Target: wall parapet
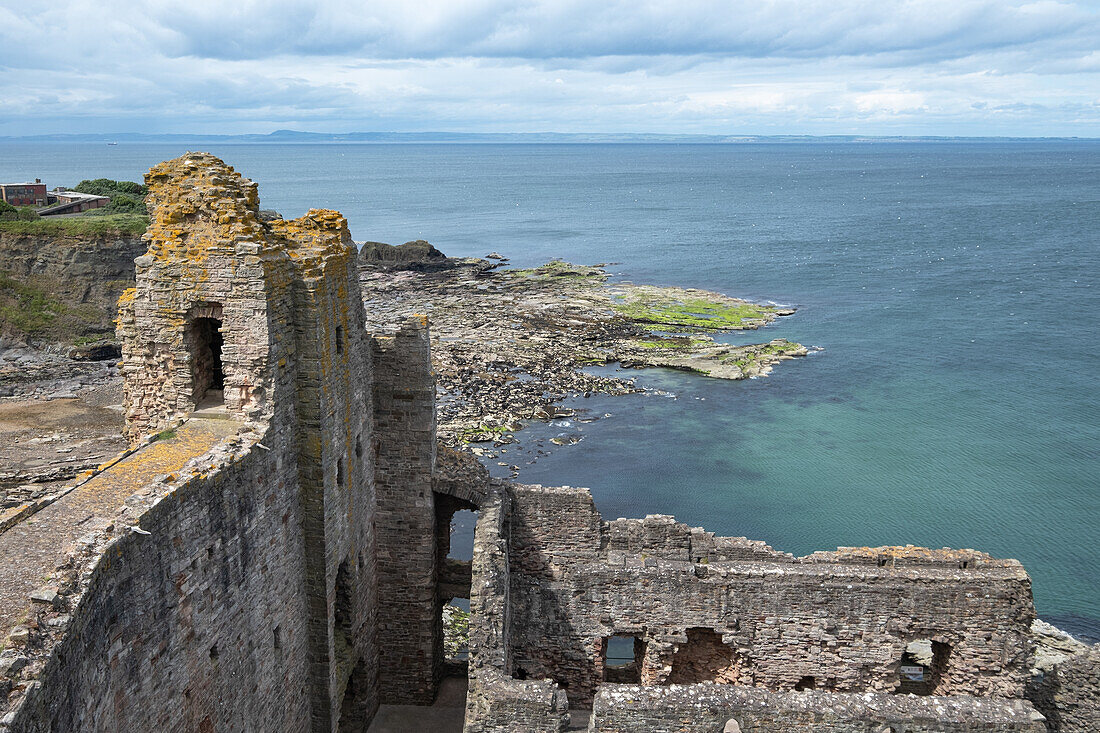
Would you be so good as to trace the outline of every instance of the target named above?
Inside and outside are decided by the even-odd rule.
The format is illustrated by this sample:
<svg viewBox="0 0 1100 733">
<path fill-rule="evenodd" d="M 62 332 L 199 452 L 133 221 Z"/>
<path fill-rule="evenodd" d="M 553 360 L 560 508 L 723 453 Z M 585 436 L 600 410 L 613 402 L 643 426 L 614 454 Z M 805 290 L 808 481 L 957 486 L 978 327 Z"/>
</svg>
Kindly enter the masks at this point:
<svg viewBox="0 0 1100 733">
<path fill-rule="evenodd" d="M 195 581 L 224 563 L 229 570 L 228 545 L 246 540 L 237 501 L 245 501 L 250 517 L 257 510 L 246 494 L 265 476 L 275 481 L 278 474 L 271 452 L 257 446 L 270 437 L 264 425 L 259 433 L 242 426 L 241 431 L 218 442 L 208 452 L 192 457 L 168 473 L 133 488 L 132 496 L 113 517 L 104 517 L 63 556 L 53 580 L 59 596 L 50 607 L 38 603 L 32 623 L 35 628 L 20 654 L 30 661 L 17 683 L 26 695 L 11 699 L 12 708 L 2 721 L 13 732 L 87 729 L 155 725 L 158 706 L 150 704 L 159 674 L 169 673 L 182 657 L 190 657 L 191 673 L 196 672 L 197 650 L 209 658 L 208 650 L 221 643 L 221 665 L 233 663 L 234 645 L 215 637 L 227 636 L 233 627 L 206 629 L 212 644 L 156 650 L 158 661 L 150 670 L 149 649 L 125 647 L 136 638 L 170 638 L 174 624 L 164 617 L 176 604 L 167 598 L 186 599 Z M 115 685 L 129 688 L 144 704 L 132 707 L 96 700 L 96 690 Z M 194 691 L 181 715 L 216 708 L 216 697 Z M 168 594 L 164 584 L 149 583 L 148 571 L 161 568 L 163 581 L 174 580 L 177 593 Z M 281 520 L 261 511 L 256 519 L 271 528 Z M 189 680 L 185 673 L 175 693 L 181 695 Z M 292 678 L 304 675 L 305 667 L 285 673 Z M 223 611 L 240 610 L 239 606 L 225 602 Z M 211 531 L 197 535 L 194 528 L 201 524 Z M 276 572 L 294 575 L 293 566 Z M 295 624 L 285 623 L 288 638 Z M 138 677 L 130 676 L 143 666 L 146 670 Z M 252 601 L 264 595 L 258 586 Z M 282 702 L 292 709 L 292 697 Z M 131 459 L 141 461 L 140 450 Z M 248 585 L 240 576 L 235 582 Z"/>
<path fill-rule="evenodd" d="M 675 731 L 679 733 L 714 733 L 718 731 L 745 733 L 879 733 L 997 733 L 1045 733 L 1044 718 L 1025 700 L 989 700 L 970 697 L 926 697 L 805 691 L 778 693 L 756 688 L 710 684 L 674 685 L 662 687 L 604 684 L 595 698 L 590 729 L 591 733 L 633 733 L 637 731 Z"/>
</svg>

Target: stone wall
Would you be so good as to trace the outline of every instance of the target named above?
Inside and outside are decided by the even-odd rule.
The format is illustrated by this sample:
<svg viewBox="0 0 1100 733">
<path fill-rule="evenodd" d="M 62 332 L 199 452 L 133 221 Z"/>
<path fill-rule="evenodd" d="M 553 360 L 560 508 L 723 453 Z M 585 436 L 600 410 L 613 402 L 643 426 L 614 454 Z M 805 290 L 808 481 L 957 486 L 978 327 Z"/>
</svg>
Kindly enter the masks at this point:
<svg viewBox="0 0 1100 733">
<path fill-rule="evenodd" d="M 144 531 L 105 546 L 87 561 L 90 573 L 72 581 L 81 599 L 63 633 L 49 640 L 47 665 L 9 721 L 13 730 L 281 730 L 360 731 L 368 724 L 379 704 L 378 589 L 375 536 L 375 473 L 380 473 L 390 495 L 406 498 L 399 481 L 420 476 L 406 466 L 409 457 L 433 454 L 430 372 L 422 368 L 428 412 L 399 427 L 392 410 L 382 415 L 381 428 L 394 428 L 394 457 L 379 461 L 374 410 L 372 353 L 356 278 L 356 254 L 344 218 L 334 211 L 314 210 L 294 221 L 260 219 L 255 185 L 212 156 L 192 153 L 154 167 L 147 176 L 153 220 L 147 234 L 149 252 L 138 258 L 136 286 L 120 300 L 119 332 L 123 345 L 127 429 L 134 443 L 185 418 L 237 421 L 241 437 L 203 457 L 190 457 L 189 469 L 136 492 L 165 497 L 139 519 Z M 427 362 L 427 333 L 398 337 L 389 353 L 391 386 L 400 382 L 394 369 Z M 211 370 L 220 364 L 225 393 L 205 407 Z M 388 537 L 402 534 L 395 511 L 377 521 Z M 426 477 L 409 490 L 430 492 L 430 460 Z M 430 529 L 419 541 L 433 547 Z"/>
<path fill-rule="evenodd" d="M 931 551 L 915 548 L 879 548 L 862 553 L 813 555 L 800 560 L 742 540 L 717 539 L 662 516 L 602 523 L 586 490 L 516 487 L 511 516 L 510 601 L 514 617 L 526 620 L 511 628 L 513 665 L 531 678 L 551 678 L 567 689 L 572 701 L 585 705 L 604 678 L 605 639 L 614 635 L 635 636 L 644 646 L 640 682 L 651 684 L 712 679 L 779 691 L 807 686 L 837 692 L 892 692 L 899 686 L 899 668 L 909 642 L 924 640 L 943 650 L 935 693 L 1017 697 L 1022 693 L 1030 652 L 1028 629 L 1034 616 L 1029 579 L 1016 561 L 999 561 L 972 551 Z M 721 660 L 708 653 L 708 637 L 720 637 Z"/>
<path fill-rule="evenodd" d="M 377 504 L 376 508 L 379 636 L 381 647 L 380 695 L 383 702 L 430 704 L 435 695 L 443 664 L 441 605 L 437 588 L 436 506 L 432 480 L 435 461 L 435 392 L 426 319 L 411 318 L 395 336 L 374 340 L 375 381 L 374 388 L 376 479 Z"/>
<path fill-rule="evenodd" d="M 1037 709 L 1047 717 L 1049 730 L 1065 733 L 1082 733 L 1100 731 L 1100 644 L 1098 644 L 1057 664 L 1032 683 L 1027 695 Z"/>
<path fill-rule="evenodd" d="M 314 211 L 294 221 L 273 220 L 269 226 L 285 243 L 297 276 L 292 280 L 296 350 L 293 363 L 295 376 L 293 396 L 277 397 L 275 404 L 293 403 L 295 411 L 295 450 L 301 507 L 306 579 L 304 589 L 310 622 L 314 730 L 360 730 L 371 718 L 378 705 L 378 652 L 376 636 L 376 579 L 374 533 L 374 458 L 366 448 L 373 436 L 372 371 L 370 343 L 364 329 L 364 314 L 356 283 L 355 253 L 344 219 L 335 212 Z"/>
<path fill-rule="evenodd" d="M 493 483 L 479 508 L 473 557 L 473 581 L 470 600 L 471 617 L 469 645 L 469 690 L 466 703 L 465 733 L 555 733 L 564 729 L 569 717 L 568 700 L 564 691 L 550 680 L 518 680 L 513 678 L 510 639 L 513 623 L 523 623 L 524 619 L 513 619 L 509 598 L 510 552 L 508 516 L 511 510 L 511 496 L 505 484 Z"/>
<path fill-rule="evenodd" d="M 1042 733 L 1046 730 L 1042 718 L 1028 703 L 1016 700 L 985 700 L 969 697 L 923 697 L 811 692 L 776 693 L 761 689 L 708 684 L 646 688 L 634 685 L 603 685 L 595 700 L 590 732 L 603 733 L 785 733 Z"/>
<path fill-rule="evenodd" d="M 210 456 L 222 464 L 207 474 L 181 479 L 163 499 L 140 517 L 141 533 L 125 533 L 79 571 L 91 567 L 70 620 L 39 679 L 11 722 L 11 731 L 152 730 L 309 730 L 310 723 L 308 623 L 302 590 L 304 581 L 296 474 L 293 461 L 277 452 L 254 449 L 255 442 L 278 442 L 271 432 L 249 436 L 232 459 Z"/>
</svg>

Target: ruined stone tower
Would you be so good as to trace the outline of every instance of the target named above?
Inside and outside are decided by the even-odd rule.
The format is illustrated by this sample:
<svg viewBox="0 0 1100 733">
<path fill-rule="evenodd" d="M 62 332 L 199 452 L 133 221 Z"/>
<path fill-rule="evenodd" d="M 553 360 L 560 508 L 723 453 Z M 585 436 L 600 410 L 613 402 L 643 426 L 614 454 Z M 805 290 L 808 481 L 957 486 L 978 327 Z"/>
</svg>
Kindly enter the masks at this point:
<svg viewBox="0 0 1100 733">
<path fill-rule="evenodd" d="M 134 481 L 136 515 L 114 523 L 92 548 L 94 571 L 70 585 L 73 623 L 41 641 L 52 652 L 11 722 L 18 730 L 363 730 L 377 709 L 383 680 L 399 701 L 402 687 L 419 674 L 418 700 L 431 700 L 437 675 L 433 624 L 419 632 L 420 617 L 431 618 L 434 598 L 413 595 L 418 582 L 434 593 L 434 547 L 431 478 L 435 453 L 433 398 L 425 324 L 415 320 L 395 338 L 376 343 L 365 332 L 354 247 L 342 215 L 317 209 L 296 220 L 261 219 L 256 186 L 212 155 L 192 153 L 154 167 L 147 176 L 152 220 L 146 236 L 149 251 L 136 260 L 137 285 L 119 300 L 118 332 L 122 342 L 126 430 L 135 451 L 95 480 Z M 394 632 L 379 639 L 379 598 L 387 610 Z M 404 506 L 422 507 L 426 526 L 405 521 Z M 376 561 L 378 535 L 386 538 L 389 551 Z M 386 435 L 380 439 L 375 424 L 376 402 Z M 157 476 L 143 469 L 157 451 Z M 384 375 L 376 394 L 374 359 Z M 385 509 L 376 520 L 377 484 Z M 72 568 L 88 562 L 74 555 Z M 417 576 L 400 570 L 415 564 Z"/>
<path fill-rule="evenodd" d="M 119 331 L 123 342 L 127 425 L 132 438 L 164 428 L 199 409 L 208 416 L 242 421 L 242 429 L 269 430 L 262 443 L 275 456 L 276 502 L 284 502 L 300 529 L 300 584 L 283 591 L 297 591 L 304 615 L 296 625 L 297 641 L 308 650 L 308 685 L 313 730 L 328 730 L 339 717 L 368 719 L 376 704 L 377 649 L 373 637 L 373 457 L 362 445 L 371 438 L 371 357 L 357 288 L 355 251 L 344 218 L 334 211 L 314 210 L 299 219 L 260 221 L 256 186 L 211 155 L 190 154 L 154 167 L 147 176 L 153 220 L 148 232 L 149 252 L 137 260 L 137 286 L 120 304 Z"/>
</svg>

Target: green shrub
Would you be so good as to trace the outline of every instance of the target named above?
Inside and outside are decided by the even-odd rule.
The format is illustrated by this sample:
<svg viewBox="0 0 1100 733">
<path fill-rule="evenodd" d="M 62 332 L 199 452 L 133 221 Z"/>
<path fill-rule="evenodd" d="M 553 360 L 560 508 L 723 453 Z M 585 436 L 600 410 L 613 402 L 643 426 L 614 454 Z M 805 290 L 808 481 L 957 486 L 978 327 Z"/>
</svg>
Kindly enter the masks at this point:
<svg viewBox="0 0 1100 733">
<path fill-rule="evenodd" d="M 104 178 L 84 180 L 71 189 L 77 192 L 108 197 L 112 200 L 109 205 L 95 211 L 108 214 L 125 213 L 148 214 L 143 200 L 148 193 L 148 188 L 141 184 L 130 181 L 117 181 Z"/>
<path fill-rule="evenodd" d="M 39 218 L 34 207 L 16 207 L 6 202 L 0 201 L 0 222 L 7 221 L 32 221 Z"/>
</svg>

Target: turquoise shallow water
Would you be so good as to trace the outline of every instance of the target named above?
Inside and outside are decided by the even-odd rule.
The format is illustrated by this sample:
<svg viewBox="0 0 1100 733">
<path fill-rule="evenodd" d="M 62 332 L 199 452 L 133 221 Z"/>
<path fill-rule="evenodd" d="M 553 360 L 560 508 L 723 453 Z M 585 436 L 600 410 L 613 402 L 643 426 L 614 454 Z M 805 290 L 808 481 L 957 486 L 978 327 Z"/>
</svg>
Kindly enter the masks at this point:
<svg viewBox="0 0 1100 733">
<path fill-rule="evenodd" d="M 1100 391 L 1096 386 L 1100 329 L 1100 142 L 839 144 L 823 143 L 728 146 L 620 145 L 231 145 L 209 147 L 259 183 L 263 205 L 294 217 L 312 205 L 336 208 L 348 215 L 355 238 L 397 242 L 423 237 L 451 255 L 482 255 L 495 249 L 522 266 L 557 256 L 581 262 L 613 261 L 616 276 L 643 282 L 690 285 L 799 306 L 799 313 L 763 331 L 734 336 L 745 341 L 784 336 L 826 349 L 806 359 L 782 364 L 769 378 L 731 384 L 663 370 L 635 373 L 641 381 L 677 395 L 590 399 L 577 404 L 610 417 L 588 424 L 530 430 L 582 432 L 584 440 L 524 468 L 524 481 L 590 486 L 603 513 L 612 517 L 664 512 L 722 533 L 746 535 L 798 554 L 841 545 L 904 543 L 971 547 L 1022 560 L 1032 575 L 1039 612 L 1068 629 L 1100 636 L 1100 577 L 1094 551 L 1100 544 Z M 182 152 L 182 145 L 116 145 L 0 144 L 0 179 L 43 178 L 51 187 L 88 177 L 137 178 L 149 165 Z"/>
</svg>

